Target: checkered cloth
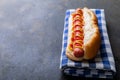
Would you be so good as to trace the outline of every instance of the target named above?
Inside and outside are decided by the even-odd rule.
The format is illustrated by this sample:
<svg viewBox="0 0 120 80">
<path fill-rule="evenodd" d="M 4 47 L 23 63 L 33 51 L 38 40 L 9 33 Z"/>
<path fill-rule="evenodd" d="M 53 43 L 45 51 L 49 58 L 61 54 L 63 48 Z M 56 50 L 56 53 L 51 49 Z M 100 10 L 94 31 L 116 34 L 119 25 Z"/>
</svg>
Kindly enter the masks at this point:
<svg viewBox="0 0 120 80">
<path fill-rule="evenodd" d="M 65 22 L 63 34 L 63 41 L 62 48 L 61 57 L 60 64 L 60 68 L 63 72 L 64 73 L 68 75 L 77 76 L 86 77 L 103 78 L 113 78 L 113 76 L 115 73 L 116 72 L 114 59 L 111 48 L 107 32 L 106 25 L 105 17 L 104 13 L 104 9 L 91 9 L 96 15 L 98 19 L 98 23 L 99 29 L 101 36 L 102 41 L 101 42 L 101 46 L 98 54 L 95 59 L 88 61 L 75 62 L 67 58 L 65 54 L 66 52 L 67 43 L 68 35 L 67 37 L 68 33 L 68 26 L 70 14 L 76 10 L 72 9 L 71 9 L 66 11 Z"/>
</svg>

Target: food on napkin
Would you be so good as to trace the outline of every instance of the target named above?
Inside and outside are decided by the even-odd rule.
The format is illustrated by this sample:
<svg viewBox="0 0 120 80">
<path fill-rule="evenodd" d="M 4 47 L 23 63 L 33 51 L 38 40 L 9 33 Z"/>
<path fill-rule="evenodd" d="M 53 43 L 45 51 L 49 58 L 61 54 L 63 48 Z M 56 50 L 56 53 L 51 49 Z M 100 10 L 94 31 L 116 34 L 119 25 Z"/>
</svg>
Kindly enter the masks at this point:
<svg viewBox="0 0 120 80">
<path fill-rule="evenodd" d="M 79 8 L 77 9 L 70 15 L 69 19 L 68 34 L 67 46 L 66 50 L 66 54 L 69 59 L 76 61 L 80 61 L 84 59 L 88 60 L 94 58 L 98 52 L 100 47 L 100 42 L 101 42 L 99 29 L 98 26 L 98 21 L 96 16 L 93 11 L 87 8 L 84 8 L 82 9 Z"/>
</svg>

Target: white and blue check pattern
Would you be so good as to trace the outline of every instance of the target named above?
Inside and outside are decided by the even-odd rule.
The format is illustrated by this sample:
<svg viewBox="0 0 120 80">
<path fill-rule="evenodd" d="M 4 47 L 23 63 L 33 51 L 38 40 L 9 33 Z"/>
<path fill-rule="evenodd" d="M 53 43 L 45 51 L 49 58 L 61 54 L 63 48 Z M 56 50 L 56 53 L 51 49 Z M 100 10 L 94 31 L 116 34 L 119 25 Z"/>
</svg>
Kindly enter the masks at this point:
<svg viewBox="0 0 120 80">
<path fill-rule="evenodd" d="M 77 62 L 71 60 L 67 58 L 66 54 L 65 56 L 66 51 L 68 35 L 68 31 L 69 19 L 71 13 L 74 12 L 74 9 L 70 9 L 66 11 L 65 22 L 64 26 L 63 37 L 62 50 L 61 54 L 60 67 L 63 72 L 64 73 L 68 75 L 77 76 L 85 77 L 102 78 L 113 78 L 113 76 L 116 72 L 114 58 L 112 53 L 111 46 L 109 40 L 108 34 L 107 33 L 106 24 L 104 12 L 104 9 L 91 9 L 96 15 L 98 19 L 98 23 L 99 29 L 101 36 L 102 41 L 101 42 L 101 46 L 98 54 L 95 58 L 95 59 L 89 61 L 85 61 Z"/>
</svg>

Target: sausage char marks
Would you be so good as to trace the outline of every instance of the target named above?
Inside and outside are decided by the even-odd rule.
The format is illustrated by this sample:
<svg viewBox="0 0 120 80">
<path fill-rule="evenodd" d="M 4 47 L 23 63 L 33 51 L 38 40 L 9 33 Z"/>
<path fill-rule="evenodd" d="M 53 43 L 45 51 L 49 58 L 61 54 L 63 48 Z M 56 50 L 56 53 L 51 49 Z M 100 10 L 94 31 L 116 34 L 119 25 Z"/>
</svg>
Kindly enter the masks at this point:
<svg viewBox="0 0 120 80">
<path fill-rule="evenodd" d="M 75 13 L 72 14 L 73 22 L 72 20 L 73 26 L 73 35 L 74 33 L 73 37 L 74 41 L 73 42 L 73 52 L 74 56 L 78 58 L 83 56 L 84 55 L 83 46 L 83 40 L 84 36 L 83 32 L 84 34 L 83 29 L 84 24 L 83 17 L 83 13 L 81 9 L 77 9 Z"/>
<path fill-rule="evenodd" d="M 73 12 L 71 18 L 73 19 L 71 21 L 73 22 L 71 22 L 73 27 L 71 29 L 71 33 L 70 42 L 67 44 L 69 44 L 68 49 L 69 47 L 69 50 L 73 51 L 73 56 L 77 57 L 75 58 L 83 57 L 84 55 L 83 45 L 84 33 L 83 29 L 84 23 L 83 17 L 83 13 L 82 9 L 80 9 L 78 8 L 74 13 Z"/>
</svg>

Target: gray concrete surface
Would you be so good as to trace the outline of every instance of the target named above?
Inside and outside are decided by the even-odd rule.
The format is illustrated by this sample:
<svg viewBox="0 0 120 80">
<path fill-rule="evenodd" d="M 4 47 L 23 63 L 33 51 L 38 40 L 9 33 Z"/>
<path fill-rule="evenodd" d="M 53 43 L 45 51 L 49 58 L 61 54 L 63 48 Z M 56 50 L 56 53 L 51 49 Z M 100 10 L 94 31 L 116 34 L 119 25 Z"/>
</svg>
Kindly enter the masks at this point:
<svg viewBox="0 0 120 80">
<path fill-rule="evenodd" d="M 120 13 L 119 9 L 120 5 L 120 0 L 0 0 L 0 80 L 75 80 L 73 79 L 80 80 L 84 80 L 84 78 L 79 78 L 67 76 L 64 76 L 59 69 L 60 57 L 62 42 L 62 35 L 64 22 L 65 12 L 68 9 L 74 9 L 79 7 L 83 7 L 85 6 L 91 8 L 100 8 L 105 9 L 105 12 L 107 24 L 108 33 L 110 40 L 115 59 L 117 71 L 116 77 L 115 75 L 114 79 L 119 80 L 120 76 L 119 77 L 120 71 L 120 34 L 119 36 L 120 28 Z"/>
</svg>

